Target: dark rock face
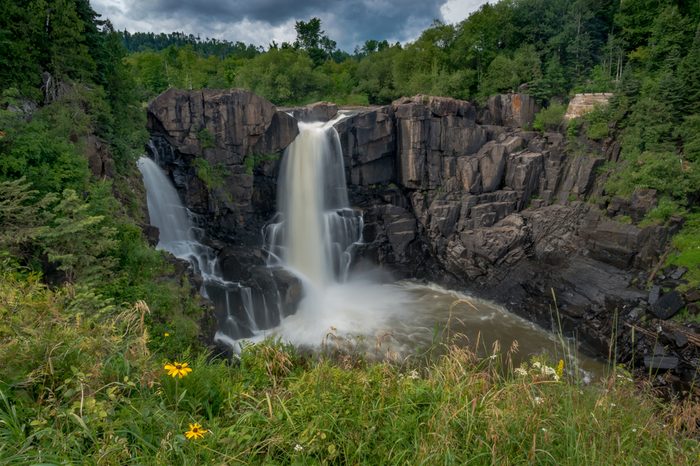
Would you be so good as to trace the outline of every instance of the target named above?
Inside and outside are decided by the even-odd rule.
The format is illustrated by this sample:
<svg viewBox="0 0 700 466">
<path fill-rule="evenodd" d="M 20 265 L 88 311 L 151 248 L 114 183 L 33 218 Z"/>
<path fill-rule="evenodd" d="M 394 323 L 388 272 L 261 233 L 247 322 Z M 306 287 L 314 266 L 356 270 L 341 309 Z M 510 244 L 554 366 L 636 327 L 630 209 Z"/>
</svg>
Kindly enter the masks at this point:
<svg viewBox="0 0 700 466">
<path fill-rule="evenodd" d="M 656 205 L 656 192 L 640 189 L 628 200 L 619 198 L 601 207 L 582 202 L 603 191 L 596 175 L 599 165 L 619 155 L 619 144 L 605 143 L 599 154 L 567 155 L 563 134 L 524 131 L 532 123 L 537 107 L 533 98 L 523 94 L 493 96 L 482 110 L 465 101 L 421 95 L 397 100 L 390 105 L 351 109 L 351 115 L 335 123 L 345 159 L 351 204 L 364 212 L 363 244 L 357 249 L 357 257 L 389 267 L 397 276 L 424 278 L 473 292 L 506 305 L 510 310 L 546 326 L 552 325 L 552 310 L 559 312 L 564 330 L 576 333 L 590 347 L 607 357 L 615 324 L 620 360 L 654 368 L 688 369 L 696 355 L 683 344 L 685 332 L 676 328 L 667 332 L 668 354 L 658 355 L 643 330 L 630 335 L 647 311 L 664 320 L 683 307 L 683 297 L 676 293 L 659 294 L 662 286 L 683 281 L 669 272 L 658 289 L 642 290 L 634 285 L 648 280 L 646 272 L 657 264 L 673 229 L 657 226 L 641 227 L 614 221 L 610 217 L 624 214 L 636 222 Z M 257 285 L 262 296 L 269 280 L 277 284 L 287 313 L 292 311 L 301 293 L 300 285 L 277 271 L 262 273 L 260 248 L 260 227 L 274 212 L 276 161 L 267 161 L 247 172 L 244 162 L 252 154 L 280 152 L 297 134 L 296 120 L 246 91 L 183 92 L 170 90 L 155 100 L 149 108 L 149 126 L 163 165 L 170 171 L 189 208 L 203 217 L 208 235 L 226 242 L 220 258 L 227 278 Z M 224 187 L 207 187 L 196 173 L 196 157 L 225 167 Z M 333 104 L 323 103 L 288 111 L 299 118 L 329 121 L 340 111 Z M 689 310 L 698 308 L 700 295 L 685 299 Z M 214 136 L 209 146 L 202 141 L 203 128 Z"/>
<path fill-rule="evenodd" d="M 274 213 L 274 188 L 277 165 L 273 159 L 278 159 L 282 150 L 291 143 L 298 132 L 296 120 L 284 112 L 280 112 L 269 102 L 247 91 L 241 90 L 224 90 L 183 91 L 171 89 L 158 96 L 148 107 L 148 127 L 156 150 L 159 164 L 170 173 L 188 208 L 206 219 L 208 233 L 215 237 L 236 237 L 249 236 L 251 240 L 259 236 L 259 226 Z"/>
<path fill-rule="evenodd" d="M 348 172 L 348 184 L 366 186 L 381 183 L 391 182 L 395 179 L 396 167 L 396 138 L 394 128 L 394 112 L 391 106 L 383 106 L 374 108 L 364 109 L 336 123 L 335 127 L 339 135 Z"/>
<path fill-rule="evenodd" d="M 325 122 L 332 120 L 338 113 L 338 107 L 336 104 L 328 102 L 318 102 L 305 107 L 287 108 L 281 108 L 278 110 L 291 114 L 292 117 L 299 121 L 308 122 L 312 122 L 316 121 Z"/>
<path fill-rule="evenodd" d="M 670 318 L 683 308 L 685 304 L 681 295 L 678 291 L 674 290 L 666 294 L 665 294 L 652 305 L 651 312 L 657 317 L 664 320 Z"/>
</svg>

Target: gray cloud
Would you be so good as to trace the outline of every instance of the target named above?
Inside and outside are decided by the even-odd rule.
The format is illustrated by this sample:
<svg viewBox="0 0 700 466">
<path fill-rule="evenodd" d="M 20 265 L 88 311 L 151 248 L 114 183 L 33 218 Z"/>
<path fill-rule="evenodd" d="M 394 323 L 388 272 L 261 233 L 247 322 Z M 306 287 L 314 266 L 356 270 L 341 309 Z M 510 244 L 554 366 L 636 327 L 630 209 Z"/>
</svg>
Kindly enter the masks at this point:
<svg viewBox="0 0 700 466">
<path fill-rule="evenodd" d="M 265 0 L 93 0 L 92 4 L 96 11 L 111 19 L 117 28 L 133 31 L 158 32 L 180 31 L 234 41 L 239 40 L 266 46 L 273 40 L 278 42 L 294 40 L 295 34 L 293 26 L 296 20 L 307 20 L 315 16 L 322 20 L 322 26 L 329 37 L 337 41 L 339 47 L 348 51 L 368 39 L 373 39 L 405 42 L 414 39 L 437 18 L 453 22 L 462 19 L 475 4 L 483 4 L 485 0 L 469 0 L 466 5 L 463 0 L 307 0 L 299 1 Z M 448 10 L 443 7 L 452 5 Z"/>
</svg>

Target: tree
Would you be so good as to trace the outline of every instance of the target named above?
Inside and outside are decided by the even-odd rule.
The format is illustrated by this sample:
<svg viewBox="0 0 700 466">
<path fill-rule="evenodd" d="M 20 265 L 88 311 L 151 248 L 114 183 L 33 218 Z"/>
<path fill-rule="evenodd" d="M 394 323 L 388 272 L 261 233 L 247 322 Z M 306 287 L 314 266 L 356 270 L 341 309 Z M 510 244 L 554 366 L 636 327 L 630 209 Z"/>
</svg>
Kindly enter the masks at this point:
<svg viewBox="0 0 700 466">
<path fill-rule="evenodd" d="M 321 28 L 321 20 L 315 17 L 306 22 L 298 20 L 295 24 L 295 28 L 297 35 L 294 45 L 295 48 L 305 50 L 309 55 L 316 66 L 331 58 L 336 48 L 336 42 L 330 39 Z"/>
</svg>

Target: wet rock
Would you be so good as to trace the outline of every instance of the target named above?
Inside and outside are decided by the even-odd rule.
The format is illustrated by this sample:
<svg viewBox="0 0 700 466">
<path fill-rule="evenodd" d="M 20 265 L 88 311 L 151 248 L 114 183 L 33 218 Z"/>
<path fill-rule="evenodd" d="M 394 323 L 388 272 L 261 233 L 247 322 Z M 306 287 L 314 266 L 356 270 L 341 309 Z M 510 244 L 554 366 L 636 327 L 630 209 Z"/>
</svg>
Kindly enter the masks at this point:
<svg viewBox="0 0 700 466">
<path fill-rule="evenodd" d="M 659 299 L 661 291 L 661 287 L 658 285 L 653 285 L 649 293 L 648 299 L 649 305 L 653 305 L 657 303 Z"/>
<path fill-rule="evenodd" d="M 159 240 L 159 235 L 160 233 L 158 228 L 154 226 L 149 224 L 144 224 L 146 225 L 141 225 L 141 228 L 147 241 L 150 245 L 154 247 L 158 244 Z"/>
<path fill-rule="evenodd" d="M 644 364 L 648 369 L 655 370 L 673 370 L 677 368 L 679 363 L 678 357 L 672 356 L 659 356 L 656 355 L 652 356 L 644 356 Z"/>
<path fill-rule="evenodd" d="M 652 306 L 651 311 L 656 317 L 664 320 L 670 318 L 683 308 L 685 304 L 681 295 L 678 291 L 674 290 L 664 295 Z"/>
<path fill-rule="evenodd" d="M 278 292 L 283 314 L 285 316 L 291 315 L 297 308 L 299 303 L 303 297 L 303 289 L 302 284 L 298 277 L 286 270 L 281 268 L 273 268 L 272 275 L 276 285 L 276 291 Z"/>
<path fill-rule="evenodd" d="M 281 111 L 291 114 L 297 121 L 312 122 L 316 121 L 325 122 L 332 120 L 338 113 L 338 107 L 336 104 L 329 102 L 317 102 L 304 107 L 286 108 L 280 108 Z"/>
</svg>

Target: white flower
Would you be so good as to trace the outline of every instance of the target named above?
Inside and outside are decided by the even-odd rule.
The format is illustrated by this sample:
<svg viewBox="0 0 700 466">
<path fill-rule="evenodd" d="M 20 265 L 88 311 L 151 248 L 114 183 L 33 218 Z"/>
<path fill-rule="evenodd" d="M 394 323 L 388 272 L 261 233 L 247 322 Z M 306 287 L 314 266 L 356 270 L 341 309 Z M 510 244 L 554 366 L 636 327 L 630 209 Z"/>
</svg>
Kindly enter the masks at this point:
<svg viewBox="0 0 700 466">
<path fill-rule="evenodd" d="M 489 356 L 490 361 L 491 360 L 495 360 L 497 357 L 497 355 L 495 354 L 491 354 L 493 355 Z"/>
<path fill-rule="evenodd" d="M 556 371 L 554 368 L 547 366 L 543 366 L 541 370 L 541 373 L 548 376 L 554 376 L 556 375 Z"/>
<path fill-rule="evenodd" d="M 632 432 L 636 433 L 638 431 L 636 430 L 638 429 L 634 428 L 633 427 Z"/>
<path fill-rule="evenodd" d="M 532 367 L 536 369 L 540 369 L 541 367 L 541 363 L 538 361 L 537 361 L 532 364 Z"/>
<path fill-rule="evenodd" d="M 303 451 L 304 447 L 299 444 L 296 444 L 294 448 L 295 451 L 298 452 Z"/>
<path fill-rule="evenodd" d="M 545 401 L 540 397 L 536 397 L 535 396 L 534 401 L 537 405 L 543 404 L 542 403 Z"/>
<path fill-rule="evenodd" d="M 519 367 L 514 370 L 515 375 L 520 376 L 527 376 L 528 374 L 527 370 L 523 368 Z"/>
<path fill-rule="evenodd" d="M 420 377 L 417 371 L 416 370 L 413 370 L 409 373 L 408 377 L 413 380 L 416 380 L 420 378 Z"/>
<path fill-rule="evenodd" d="M 614 403 L 610 403 L 610 407 L 614 408 L 615 406 L 616 408 L 616 404 Z"/>
<path fill-rule="evenodd" d="M 543 427 L 542 429 L 541 427 L 542 432 L 547 432 L 547 429 Z"/>
</svg>

